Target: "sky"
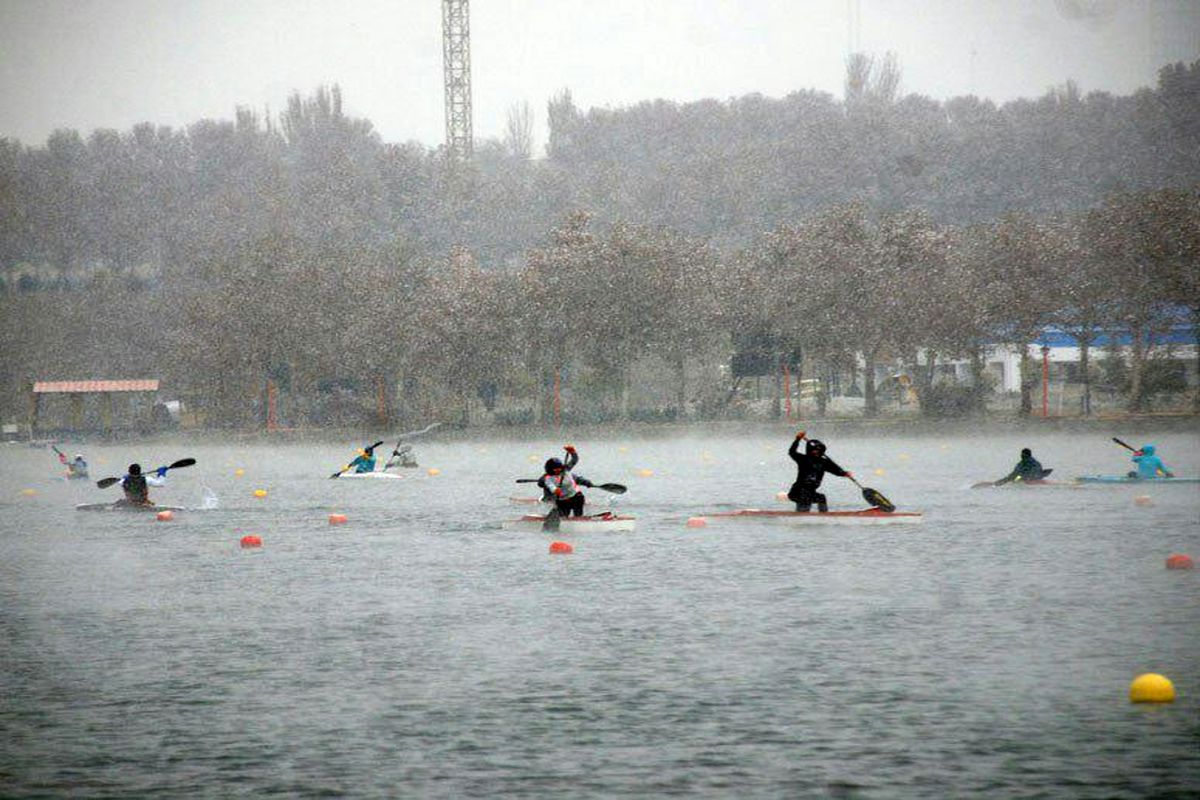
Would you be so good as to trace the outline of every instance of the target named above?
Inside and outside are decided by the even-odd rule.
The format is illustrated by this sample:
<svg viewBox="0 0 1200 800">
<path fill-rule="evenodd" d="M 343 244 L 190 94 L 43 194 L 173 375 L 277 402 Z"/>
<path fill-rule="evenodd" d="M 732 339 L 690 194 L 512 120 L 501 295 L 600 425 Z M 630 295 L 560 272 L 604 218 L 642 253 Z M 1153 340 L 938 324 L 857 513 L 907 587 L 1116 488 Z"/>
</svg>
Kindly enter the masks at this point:
<svg viewBox="0 0 1200 800">
<path fill-rule="evenodd" d="M 1083 88 L 1124 94 L 1153 83 L 1158 66 L 1171 61 L 1200 59 L 1200 0 L 475 0 L 470 9 L 472 81 L 475 139 L 501 137 L 507 112 L 518 102 L 531 104 L 538 142 L 544 141 L 546 99 L 568 87 L 578 107 L 618 107 L 660 98 L 682 102 L 757 93 L 774 97 L 809 88 L 841 96 L 845 58 L 853 43 L 867 53 L 896 52 L 903 72 L 902 91 L 941 99 L 970 93 L 1000 101 L 1037 95 L 1072 78 Z M 444 139 L 441 0 L 0 0 L 0 135 L 40 145 L 55 128 L 127 130 L 140 121 L 180 127 L 204 118 L 231 118 L 237 105 L 277 114 L 292 91 L 310 92 L 320 85 L 340 84 L 347 113 L 369 119 L 385 141 L 439 145 Z"/>
</svg>

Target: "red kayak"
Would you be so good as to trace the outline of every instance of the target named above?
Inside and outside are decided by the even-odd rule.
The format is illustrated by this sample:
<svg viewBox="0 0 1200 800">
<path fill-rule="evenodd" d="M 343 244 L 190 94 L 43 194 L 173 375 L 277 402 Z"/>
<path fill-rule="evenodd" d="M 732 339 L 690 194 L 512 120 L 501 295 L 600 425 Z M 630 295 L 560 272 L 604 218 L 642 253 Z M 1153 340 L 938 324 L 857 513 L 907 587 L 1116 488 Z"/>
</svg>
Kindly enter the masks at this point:
<svg viewBox="0 0 1200 800">
<path fill-rule="evenodd" d="M 703 515 L 702 518 L 709 522 L 736 520 L 761 520 L 774 523 L 793 525 L 841 525 L 918 524 L 923 521 L 923 514 L 919 512 L 886 512 L 876 508 L 852 511 L 804 512 L 776 510 L 746 509 L 728 512 L 717 512 Z"/>
</svg>

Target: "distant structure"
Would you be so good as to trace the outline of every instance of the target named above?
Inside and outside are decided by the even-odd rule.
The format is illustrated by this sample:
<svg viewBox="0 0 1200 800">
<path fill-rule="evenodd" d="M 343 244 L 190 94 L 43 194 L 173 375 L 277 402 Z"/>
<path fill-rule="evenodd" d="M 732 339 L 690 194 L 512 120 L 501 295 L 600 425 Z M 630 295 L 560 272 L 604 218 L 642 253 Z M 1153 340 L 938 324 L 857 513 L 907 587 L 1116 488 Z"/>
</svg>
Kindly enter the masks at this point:
<svg viewBox="0 0 1200 800">
<path fill-rule="evenodd" d="M 464 163 L 472 159 L 473 149 L 470 66 L 469 21 L 469 0 L 443 0 L 443 49 L 445 101 L 446 143 L 448 157 L 455 162 Z"/>
</svg>

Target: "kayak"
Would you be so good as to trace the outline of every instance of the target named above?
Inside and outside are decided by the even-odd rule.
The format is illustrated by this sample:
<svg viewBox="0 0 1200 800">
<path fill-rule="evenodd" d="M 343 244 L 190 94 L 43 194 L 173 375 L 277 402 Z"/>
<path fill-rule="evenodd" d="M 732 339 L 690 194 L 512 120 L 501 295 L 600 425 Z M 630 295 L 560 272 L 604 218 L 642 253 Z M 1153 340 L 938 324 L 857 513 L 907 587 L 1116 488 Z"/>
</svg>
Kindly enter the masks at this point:
<svg viewBox="0 0 1200 800">
<path fill-rule="evenodd" d="M 377 471 L 379 472 L 355 473 L 345 473 L 340 476 L 338 480 L 355 479 L 376 479 L 395 480 L 402 479 L 403 475 L 387 472 Z"/>
<path fill-rule="evenodd" d="M 707 521 L 756 520 L 789 525 L 841 525 L 918 524 L 923 521 L 923 514 L 919 512 L 886 512 L 876 508 L 869 508 L 855 511 L 809 512 L 751 509 L 706 514 L 701 517 Z"/>
<path fill-rule="evenodd" d="M 557 530 L 561 533 L 602 532 L 618 532 L 633 531 L 635 527 L 635 517 L 620 515 L 609 512 L 603 512 L 598 514 L 566 518 L 561 519 Z M 545 516 L 529 514 L 515 520 L 505 521 L 502 526 L 504 530 L 542 530 Z"/>
<path fill-rule="evenodd" d="M 1139 478 L 1122 475 L 1086 475 L 1076 477 L 1075 482 L 1083 484 L 1089 483 L 1112 484 L 1138 484 L 1142 485 L 1151 484 L 1155 485 L 1162 484 L 1191 484 L 1200 483 L 1200 478 L 1192 477 L 1183 477 Z"/>
<path fill-rule="evenodd" d="M 1044 479 L 1042 480 L 1018 481 L 1013 481 L 997 486 L 992 482 L 988 481 L 976 483 L 971 486 L 972 489 L 995 488 L 999 489 L 1014 488 L 1033 488 L 1040 487 L 1063 488 L 1081 488 L 1077 482 L 1073 481 L 1050 480 Z"/>
<path fill-rule="evenodd" d="M 185 511 L 185 507 L 151 504 L 132 504 L 121 501 L 107 503 L 91 503 L 79 504 L 75 507 L 77 511 L 111 511 L 136 512 Z"/>
</svg>

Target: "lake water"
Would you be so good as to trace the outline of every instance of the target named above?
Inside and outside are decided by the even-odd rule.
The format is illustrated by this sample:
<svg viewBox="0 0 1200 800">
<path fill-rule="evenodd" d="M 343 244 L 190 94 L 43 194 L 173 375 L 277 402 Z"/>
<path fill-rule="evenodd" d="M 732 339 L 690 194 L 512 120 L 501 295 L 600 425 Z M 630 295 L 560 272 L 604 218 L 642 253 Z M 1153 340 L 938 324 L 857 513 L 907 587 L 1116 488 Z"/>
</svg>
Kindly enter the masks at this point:
<svg viewBox="0 0 1200 800">
<path fill-rule="evenodd" d="M 116 497 L 119 491 L 49 479 L 57 464 L 48 452 L 11 445 L 0 453 L 0 795 L 104 797 L 283 795 L 447 797 L 798 796 L 1194 797 L 1200 789 L 1200 571 L 1166 571 L 1168 553 L 1200 554 L 1200 485 L 970 490 L 971 482 L 1004 475 L 1027 444 L 1056 477 L 1128 470 L 1128 454 L 1095 433 L 924 439 L 826 436 L 832 457 L 905 509 L 927 512 L 923 526 L 788 529 L 747 522 L 691 530 L 684 520 L 706 510 L 772 506 L 794 477 L 786 436 L 706 437 L 579 440 L 582 475 L 631 487 L 613 504 L 591 491 L 591 508 L 615 508 L 639 517 L 636 533 L 566 536 L 502 531 L 499 523 L 522 512 L 507 501 L 563 441 L 418 441 L 421 466 L 399 481 L 331 481 L 327 475 L 349 459 L 354 447 L 169 444 L 85 447 L 95 478 L 120 474 L 131 459 L 150 467 L 192 455 L 200 461 L 151 493 L 159 502 L 198 507 L 208 487 L 221 505 L 159 524 L 149 515 L 75 512 L 74 504 Z M 1179 474 L 1200 475 L 1200 436 L 1127 434 L 1133 445 L 1152 440 Z M 1128 683 L 1143 671 L 1171 677 L 1179 699 L 1162 707 L 1129 704 Z M 864 506 L 852 483 L 829 477 L 824 487 L 835 509 Z M 574 555 L 549 555 L 551 538 L 571 540 Z M 260 551 L 238 548 L 246 533 L 263 538 Z M 345 526 L 327 525 L 334 511 L 348 515 Z"/>
</svg>

